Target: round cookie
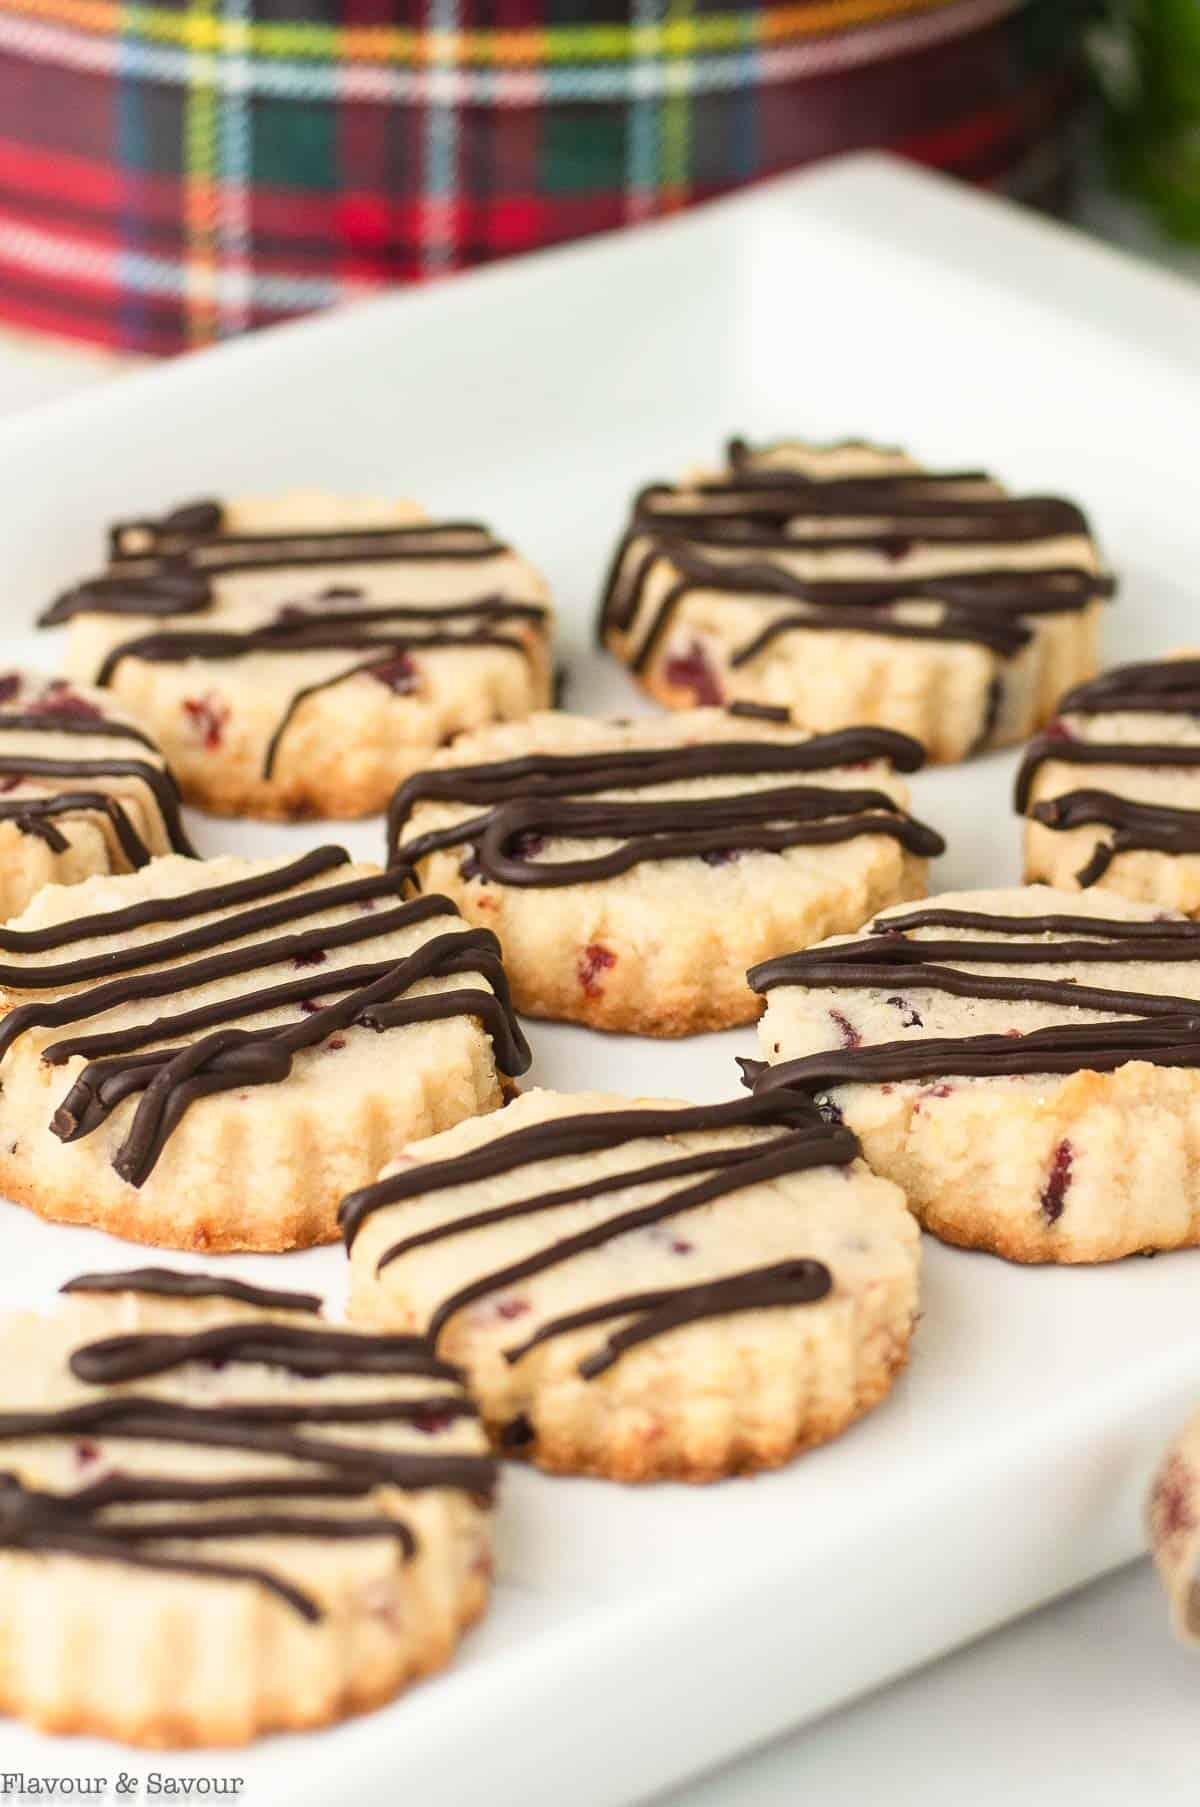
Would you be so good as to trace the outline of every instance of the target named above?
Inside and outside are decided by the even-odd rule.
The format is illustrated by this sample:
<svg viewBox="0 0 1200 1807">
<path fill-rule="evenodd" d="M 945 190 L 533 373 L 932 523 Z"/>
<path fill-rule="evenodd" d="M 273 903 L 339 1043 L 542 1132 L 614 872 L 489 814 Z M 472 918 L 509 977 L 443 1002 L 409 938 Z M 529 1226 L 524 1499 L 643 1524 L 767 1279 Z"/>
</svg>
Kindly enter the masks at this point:
<svg viewBox="0 0 1200 1807">
<path fill-rule="evenodd" d="M 500 938 L 517 1008 L 531 1015 L 566 1019 L 605 1029 L 671 1037 L 750 1021 L 759 1008 L 743 977 L 751 962 L 859 922 L 887 902 L 923 895 L 927 859 L 943 851 L 941 838 L 906 814 L 907 789 L 894 773 L 921 765 L 921 749 L 903 736 L 876 729 L 815 738 L 763 713 L 704 710 L 677 717 L 605 722 L 550 712 L 462 739 L 398 789 L 389 815 L 389 857 L 414 862 L 425 885 L 454 897 L 468 920 L 492 928 Z"/>
<path fill-rule="evenodd" d="M 21 1314 L 0 1323 L 0 1590 L 5 1659 L 0 1674 L 0 1709 L 54 1733 L 91 1733 L 147 1746 L 237 1744 L 265 1732 L 318 1726 L 379 1705 L 448 1659 L 461 1632 L 485 1608 L 491 1562 L 488 1510 L 495 1473 L 476 1414 L 454 1372 L 411 1337 L 365 1337 L 320 1318 L 318 1300 L 205 1276 L 152 1269 L 80 1277 L 54 1315 Z"/>
<path fill-rule="evenodd" d="M 1063 696 L 1052 726 L 1029 745 L 1018 776 L 1015 806 L 1026 816 L 1025 861 L 1027 876 L 1068 889 L 1095 886 L 1193 916 L 1200 914 L 1200 656 L 1178 653 L 1158 661 L 1119 667 Z"/>
<path fill-rule="evenodd" d="M 72 675 L 110 690 L 156 732 L 188 800 L 219 813 L 265 817 L 356 816 L 382 809 L 397 782 L 460 731 L 527 714 L 551 699 L 550 614 L 545 583 L 528 563 L 476 523 L 430 521 L 415 504 L 297 494 L 272 499 L 197 503 L 159 519 L 122 523 L 113 529 L 108 570 L 61 595 L 42 617 L 43 625 L 70 622 L 65 664 Z"/>
<path fill-rule="evenodd" d="M 503 1102 L 501 1074 L 523 1071 L 530 1056 L 512 1017 L 495 937 L 464 924 L 449 899 L 433 896 L 402 902 L 406 874 L 350 864 L 343 849 L 326 846 L 289 862 L 163 858 L 136 874 L 43 889 L 26 912 L 0 933 L 0 1191 L 49 1218 L 101 1227 L 134 1240 L 195 1249 L 282 1249 L 331 1240 L 338 1201 L 409 1141 Z"/>
<path fill-rule="evenodd" d="M 889 910 L 859 933 L 763 964 L 748 976 L 768 1000 L 759 1031 L 769 1066 L 746 1065 L 757 1091 L 797 1090 L 815 1098 L 829 1117 L 856 1132 L 871 1168 L 901 1184 L 921 1223 L 944 1240 L 1026 1262 L 1094 1262 L 1200 1242 L 1200 926 L 1101 891 L 1068 893 L 1037 887 L 946 895 L 913 910 Z"/>
<path fill-rule="evenodd" d="M 468 1124 L 409 1148 L 378 1182 L 347 1199 L 342 1212 L 351 1261 L 351 1314 L 366 1324 L 426 1334 L 439 1354 L 462 1365 L 496 1444 L 549 1470 L 636 1481 L 670 1478 L 697 1481 L 774 1466 L 836 1434 L 883 1398 L 904 1361 L 917 1310 L 918 1233 L 898 1188 L 867 1173 L 849 1133 L 825 1127 L 806 1100 L 779 1096 L 709 1106 L 537 1091 L 524 1095 L 488 1123 Z"/>
<path fill-rule="evenodd" d="M 1195 1415 L 1170 1445 L 1156 1474 L 1147 1504 L 1147 1528 L 1151 1552 L 1169 1601 L 1173 1625 L 1179 1637 L 1188 1642 L 1200 1642 L 1200 1414 Z"/>
<path fill-rule="evenodd" d="M 71 885 L 92 874 L 131 871 L 168 852 L 195 853 L 181 822 L 177 788 L 159 750 L 145 733 L 102 692 L 32 671 L 12 669 L 0 672 L 0 921 L 19 914 L 45 884 Z"/>
<path fill-rule="evenodd" d="M 916 736 L 934 761 L 957 760 L 983 748 L 1021 741 L 1049 717 L 1061 692 L 1095 670 L 1100 599 L 1111 593 L 1085 518 L 1073 504 L 1051 497 L 1013 497 L 984 472 L 926 472 L 903 453 L 854 441 L 823 448 L 788 440 L 758 449 L 734 440 L 723 470 L 689 472 L 678 485 L 654 484 L 640 493 L 612 564 L 599 615 L 598 636 L 657 701 L 675 709 L 737 700 L 788 707 L 796 721 L 823 732 L 868 722 Z"/>
</svg>

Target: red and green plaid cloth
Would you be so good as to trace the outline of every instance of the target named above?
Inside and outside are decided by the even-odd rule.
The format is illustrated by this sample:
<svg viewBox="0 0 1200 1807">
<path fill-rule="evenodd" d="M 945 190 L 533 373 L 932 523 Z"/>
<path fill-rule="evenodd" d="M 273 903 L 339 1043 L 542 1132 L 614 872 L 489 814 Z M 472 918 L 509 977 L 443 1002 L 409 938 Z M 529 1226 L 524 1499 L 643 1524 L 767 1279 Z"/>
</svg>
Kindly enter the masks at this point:
<svg viewBox="0 0 1200 1807">
<path fill-rule="evenodd" d="M 0 0 L 0 319 L 127 350 L 168 353 L 398 283 L 661 214 L 838 149 L 880 144 L 1035 199 L 1051 196 L 1062 169 L 1055 147 L 1073 88 L 1069 0 L 642 0 L 11 0 Z"/>
</svg>

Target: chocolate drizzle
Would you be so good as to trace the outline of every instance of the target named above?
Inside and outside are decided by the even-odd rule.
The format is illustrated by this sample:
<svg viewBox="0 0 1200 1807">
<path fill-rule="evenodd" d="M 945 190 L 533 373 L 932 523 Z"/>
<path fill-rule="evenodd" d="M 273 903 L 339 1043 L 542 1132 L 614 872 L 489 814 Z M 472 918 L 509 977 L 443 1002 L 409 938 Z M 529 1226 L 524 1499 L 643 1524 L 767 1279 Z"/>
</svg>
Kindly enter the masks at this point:
<svg viewBox="0 0 1200 1807">
<path fill-rule="evenodd" d="M 102 1294 L 127 1292 L 167 1298 L 199 1299 L 218 1298 L 258 1307 L 265 1310 L 319 1313 L 322 1302 L 317 1295 L 260 1287 L 226 1276 L 190 1273 L 158 1267 L 145 1267 L 140 1269 L 87 1273 L 77 1276 L 63 1284 L 59 1291 L 65 1294 Z"/>
<path fill-rule="evenodd" d="M 296 1474 L 201 1481 L 115 1471 L 70 1494 L 26 1488 L 13 1474 L 0 1474 L 0 1547 L 22 1552 L 76 1556 L 202 1579 L 240 1581 L 264 1588 L 310 1623 L 320 1621 L 322 1610 L 314 1597 L 264 1566 L 215 1560 L 161 1546 L 202 1544 L 225 1538 L 391 1539 L 408 1559 L 417 1549 L 412 1528 L 390 1513 L 313 1510 L 315 1501 L 369 1507 L 376 1486 L 457 1489 L 486 1502 L 495 1488 L 495 1466 L 489 1457 L 453 1452 L 394 1450 L 323 1435 L 321 1426 L 410 1424 L 431 1437 L 476 1412 L 460 1388 L 457 1370 L 438 1360 L 422 1338 L 369 1336 L 327 1328 L 242 1317 L 192 1334 L 154 1333 L 111 1337 L 76 1348 L 68 1363 L 73 1374 L 87 1385 L 109 1386 L 173 1372 L 194 1362 L 245 1363 L 280 1369 L 315 1380 L 334 1375 L 424 1380 L 441 1391 L 383 1394 L 352 1402 L 307 1391 L 297 1402 L 237 1400 L 199 1407 L 171 1397 L 119 1393 L 56 1410 L 0 1413 L 0 1441 L 98 1436 L 257 1454 L 298 1464 Z M 307 1295 L 278 1294 L 223 1279 L 152 1269 L 123 1274 L 82 1276 L 63 1291 L 137 1291 L 198 1298 L 225 1297 L 286 1312 L 289 1297 L 300 1297 L 303 1314 L 313 1309 Z M 215 1513 L 121 1517 L 120 1507 L 219 1507 Z"/>
<path fill-rule="evenodd" d="M 1193 769 L 1200 766 L 1200 744 L 1188 746 L 1177 742 L 1108 742 L 1079 739 L 1061 726 L 1030 741 L 1018 775 L 1015 794 L 1017 810 L 1055 832 L 1099 824 L 1113 832 L 1097 842 L 1075 880 L 1084 889 L 1101 880 L 1116 856 L 1127 851 L 1149 851 L 1172 855 L 1200 853 L 1200 810 L 1122 797 L 1100 786 L 1076 789 L 1030 804 L 1036 774 L 1048 760 L 1083 766 Z M 1120 667 L 1069 691 L 1059 702 L 1059 716 L 1128 713 L 1194 716 L 1200 729 L 1200 659 L 1170 659 Z"/>
<path fill-rule="evenodd" d="M 93 680 L 101 689 L 110 686 L 128 659 L 145 663 L 226 662 L 263 654 L 286 656 L 343 651 L 355 657 L 343 670 L 297 689 L 270 735 L 263 755 L 262 778 L 272 778 L 282 739 L 302 705 L 313 696 L 364 675 L 376 677 L 400 695 L 418 687 L 418 671 L 411 654 L 450 649 L 502 649 L 532 663 L 537 657 L 535 639 L 545 635 L 547 610 L 539 603 L 510 600 L 500 594 L 428 604 L 372 603 L 357 589 L 342 583 L 236 629 L 194 627 L 137 634 L 110 647 Z M 54 625 L 88 613 L 166 619 L 206 612 L 215 604 L 213 577 L 276 569 L 335 567 L 340 564 L 478 561 L 504 556 L 510 550 L 477 523 L 422 523 L 374 529 L 252 534 L 221 533 L 222 510 L 215 502 L 188 505 L 161 520 L 130 521 L 113 528 L 111 571 L 65 592 L 42 614 L 41 625 Z"/>
<path fill-rule="evenodd" d="M 763 962 L 746 975 L 752 988 L 764 994 L 780 986 L 844 990 L 894 990 L 897 985 L 961 997 L 1058 1006 L 1065 1010 L 1102 1010 L 1116 1020 L 1093 1024 L 1065 1023 L 1031 1031 L 946 1038 L 921 1037 L 832 1049 L 768 1066 L 742 1061 L 747 1080 L 762 1095 L 788 1088 L 814 1096 L 842 1084 L 871 1084 L 945 1077 L 990 1077 L 1090 1070 L 1108 1072 L 1137 1059 L 1164 1066 L 1200 1066 L 1200 999 L 1087 985 L 1073 980 L 1026 977 L 1028 967 L 1200 962 L 1200 925 L 1186 921 L 1144 922 L 1085 916 L 1009 916 L 966 910 L 937 908 L 884 918 L 860 938 Z M 910 930 L 954 928 L 978 939 L 907 940 Z M 1019 968 L 1014 978 L 958 970 L 978 964 Z"/>
<path fill-rule="evenodd" d="M 375 901 L 404 891 L 406 869 L 330 885 L 310 885 L 312 876 L 346 859 L 341 849 L 320 849 L 265 874 L 69 925 L 76 940 L 120 932 L 136 923 L 224 913 L 156 942 L 129 944 L 52 966 L 0 967 L 0 983 L 25 991 L 101 982 L 50 1000 L 32 999 L 15 1004 L 0 1021 L 0 1059 L 26 1031 L 78 1023 L 132 1003 L 168 997 L 176 1006 L 162 1018 L 46 1046 L 41 1056 L 51 1067 L 81 1055 L 87 1059 L 55 1111 L 50 1128 L 66 1142 L 94 1133 L 126 1098 L 141 1094 L 127 1134 L 112 1158 L 116 1172 L 135 1187 L 147 1180 L 172 1132 L 193 1101 L 223 1090 L 282 1082 L 297 1054 L 356 1024 L 382 1031 L 459 1016 L 478 1016 L 494 1043 L 498 1067 L 511 1075 L 526 1070 L 531 1056 L 512 1011 L 497 940 L 488 930 L 466 928 L 449 899 L 431 895 L 376 911 Z M 371 941 L 440 916 L 448 928 L 411 953 L 310 975 L 187 1008 L 187 994 L 202 986 L 287 963 L 320 964 L 328 951 Z M 257 940 L 247 937 L 356 904 L 361 910 L 349 919 Z M 479 976 L 480 985 L 411 996 L 420 981 L 463 974 Z M 229 1028 L 238 1018 L 290 1008 L 302 1014 L 249 1029 Z M 249 897 L 272 900 L 244 911 L 234 907 Z M 312 994 L 341 997 L 315 1008 Z"/>
<path fill-rule="evenodd" d="M 270 736 L 263 758 L 262 777 L 271 777 L 283 737 L 301 705 L 311 697 L 364 674 L 385 677 L 409 653 L 451 648 L 503 648 L 532 661 L 533 646 L 518 634 L 500 631 L 505 623 L 522 622 L 544 625 L 547 611 L 540 605 L 506 600 L 500 596 L 442 606 L 386 605 L 353 609 L 289 605 L 272 620 L 248 631 L 192 630 L 142 635 L 117 644 L 105 657 L 93 680 L 100 689 L 110 686 L 123 661 L 132 658 L 151 663 L 175 663 L 193 659 L 224 662 L 260 653 L 291 655 L 340 649 L 360 655 L 345 670 L 297 690 Z"/>
<path fill-rule="evenodd" d="M 505 1351 L 505 1359 L 513 1365 L 534 1348 L 556 1336 L 624 1316 L 632 1316 L 636 1320 L 610 1335 L 598 1350 L 580 1361 L 579 1373 L 589 1380 L 608 1370 L 626 1351 L 681 1325 L 742 1311 L 813 1303 L 827 1296 L 832 1289 L 832 1276 L 822 1262 L 801 1258 L 754 1269 L 713 1282 L 630 1294 L 546 1322 L 524 1343 Z"/>
<path fill-rule="evenodd" d="M 39 617 L 39 626 L 59 625 L 80 613 L 143 614 L 163 617 L 201 612 L 213 605 L 212 577 L 248 572 L 398 561 L 427 562 L 454 558 L 475 561 L 504 554 L 509 549 L 481 525 L 471 522 L 426 522 L 377 528 L 246 534 L 182 532 L 168 523 L 145 521 L 120 525 L 113 530 L 114 556 L 108 572 L 64 591 Z M 140 536 L 136 553 L 121 551 L 131 532 Z"/>
<path fill-rule="evenodd" d="M 411 1165 L 347 1197 L 340 1213 L 348 1249 L 372 1214 L 408 1200 L 465 1188 L 499 1175 L 648 1138 L 663 1141 L 668 1152 L 676 1135 L 757 1126 L 779 1132 L 732 1147 L 722 1145 L 537 1192 L 533 1180 L 515 1202 L 457 1215 L 391 1244 L 378 1259 L 377 1272 L 419 1248 L 499 1223 L 557 1211 L 571 1205 L 663 1181 L 690 1180 L 649 1203 L 626 1208 L 571 1235 L 553 1240 L 518 1262 L 488 1272 L 456 1289 L 431 1312 L 426 1332 L 433 1348 L 454 1316 L 475 1302 L 642 1228 L 674 1218 L 737 1191 L 818 1166 L 849 1164 L 859 1151 L 851 1133 L 825 1125 L 805 1098 L 784 1096 L 738 1099 L 717 1106 L 638 1107 L 552 1118 L 505 1135 L 453 1159 Z M 533 1336 L 504 1353 L 511 1364 L 552 1337 L 619 1317 L 633 1319 L 580 1362 L 578 1372 L 587 1380 L 607 1370 L 625 1351 L 676 1326 L 737 1311 L 814 1302 L 830 1291 L 833 1278 L 821 1263 L 799 1259 L 701 1284 L 620 1296 L 543 1324 Z"/>
<path fill-rule="evenodd" d="M 651 485 L 636 498 L 631 527 L 619 544 L 606 582 L 597 625 L 599 641 L 633 633 L 652 579 L 665 569 L 668 579 L 635 642 L 621 652 L 634 671 L 647 670 L 683 601 L 696 592 L 771 605 L 794 602 L 794 611 L 778 614 L 729 656 L 733 670 L 748 666 L 782 637 L 798 632 L 857 631 L 891 638 L 976 643 L 1009 660 L 1032 639 L 1028 618 L 1079 610 L 1114 591 L 1111 579 L 1082 568 L 1049 562 L 1031 569 L 965 569 L 934 576 L 887 576 L 845 580 L 800 577 L 787 567 L 788 555 L 854 551 L 902 560 L 918 545 L 945 548 L 1014 545 L 1090 533 L 1086 518 L 1074 504 L 1055 497 L 1006 497 L 985 473 L 904 471 L 830 477 L 753 464 L 754 452 L 737 440 L 730 443 L 730 475 L 680 486 Z M 923 620 L 896 605 L 932 604 Z"/>
<path fill-rule="evenodd" d="M 904 772 L 917 769 L 924 759 L 919 743 L 895 731 L 864 728 L 799 740 L 706 741 L 679 747 L 614 749 L 574 755 L 536 754 L 496 763 L 439 768 L 414 775 L 395 792 L 388 816 L 389 859 L 416 862 L 449 847 L 473 846 L 481 875 L 512 886 L 560 886 L 613 877 L 640 863 L 740 850 L 781 852 L 792 846 L 834 844 L 866 834 L 887 834 L 912 853 L 931 858 L 945 850 L 940 836 L 910 816 L 884 791 L 787 784 L 771 790 L 734 789 L 726 796 L 641 801 L 624 798 L 588 802 L 597 792 L 635 790 L 679 780 L 817 772 L 864 761 L 885 760 Z M 427 800 L 480 806 L 482 813 L 402 842 L 404 828 L 416 805 Z M 545 860 L 528 851 L 553 837 L 617 839 L 619 847 L 591 858 Z"/>
<path fill-rule="evenodd" d="M 78 756 L 49 756 L 0 750 L 0 778 L 7 777 L 17 786 L 25 779 L 80 780 L 79 788 L 62 789 L 49 796 L 0 796 L 0 821 L 11 821 L 21 832 L 44 840 L 56 855 L 65 852 L 70 844 L 55 819 L 80 815 L 99 815 L 108 821 L 125 858 L 134 870 L 146 865 L 153 854 L 137 830 L 121 798 L 95 786 L 95 779 L 132 778 L 146 786 L 173 851 L 192 857 L 196 854 L 183 826 L 177 785 L 165 767 L 145 759 L 84 748 Z M 64 689 L 57 696 L 52 689 L 37 707 L 0 712 L 0 733 L 50 734 L 97 741 L 130 740 L 154 752 L 154 742 L 131 724 L 111 721 Z"/>
</svg>

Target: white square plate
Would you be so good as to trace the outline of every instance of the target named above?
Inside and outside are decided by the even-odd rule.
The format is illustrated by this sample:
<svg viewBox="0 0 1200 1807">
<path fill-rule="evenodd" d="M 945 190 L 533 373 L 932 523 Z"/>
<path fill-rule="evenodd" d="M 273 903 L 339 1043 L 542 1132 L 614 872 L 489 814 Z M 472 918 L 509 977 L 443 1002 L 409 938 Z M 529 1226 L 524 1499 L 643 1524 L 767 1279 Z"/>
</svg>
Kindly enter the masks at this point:
<svg viewBox="0 0 1200 1807">
<path fill-rule="evenodd" d="M 666 225 L 535 258 L 243 342 L 47 409 L 0 432 L 0 558 L 8 613 L 0 658 L 28 655 L 27 624 L 55 587 L 95 565 L 108 518 L 190 495 L 307 486 L 412 493 L 452 514 L 484 514 L 549 572 L 562 608 L 575 707 L 635 707 L 627 679 L 585 651 L 601 570 L 633 488 L 717 447 L 728 431 L 867 435 L 910 443 L 933 464 L 986 463 L 1020 487 L 1064 491 L 1089 507 L 1124 587 L 1110 624 L 1110 651 L 1151 653 L 1196 638 L 1189 589 L 1200 555 L 1194 448 L 1200 409 L 1200 298 L 1046 223 L 872 157 L 785 181 Z M 1200 1391 L 1200 1252 L 1085 1271 L 1026 1270 L 928 1244 L 924 1316 L 910 1369 L 887 1404 L 841 1441 L 771 1476 L 701 1489 L 632 1490 L 511 1472 L 503 1492 L 496 1605 L 452 1669 L 386 1710 L 322 1735 L 270 1740 L 242 1753 L 140 1760 L 101 1744 L 52 1743 L 15 1726 L 0 1727 L 0 1772 L 244 1777 L 243 1800 L 380 1803 L 612 1807 L 673 1783 L 1131 1557 L 1141 1545 L 1140 1500 L 1157 1447 Z M 663 1045 L 535 1025 L 536 1082 L 718 1098 L 736 1089 L 735 1053 L 753 1051 L 752 1031 Z M 1014 883 L 1020 874 L 1009 755 L 918 777 L 915 807 L 951 840 L 934 887 Z M 44 1299 L 72 1271 L 130 1262 L 128 1245 L 0 1211 L 0 1306 Z M 269 852 L 341 831 L 193 821 L 202 848 Z M 335 1250 L 230 1263 L 250 1275 L 338 1290 L 344 1264 Z M 380 854 L 380 823 L 345 833 L 355 852 Z"/>
</svg>

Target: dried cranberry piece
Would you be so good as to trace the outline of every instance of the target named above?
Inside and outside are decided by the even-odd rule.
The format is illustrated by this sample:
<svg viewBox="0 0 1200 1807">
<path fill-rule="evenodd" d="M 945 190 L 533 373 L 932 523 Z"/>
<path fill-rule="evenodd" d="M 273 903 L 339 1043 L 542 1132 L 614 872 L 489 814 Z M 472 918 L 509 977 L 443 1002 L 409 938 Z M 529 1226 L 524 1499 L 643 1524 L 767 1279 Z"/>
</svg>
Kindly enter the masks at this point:
<svg viewBox="0 0 1200 1807">
<path fill-rule="evenodd" d="M 1077 737 L 1074 732 L 1061 717 L 1056 717 L 1049 722 L 1044 730 L 1044 737 L 1049 740 L 1056 741 L 1074 741 Z"/>
<path fill-rule="evenodd" d="M 102 710 L 94 703 L 76 693 L 65 680 L 57 679 L 50 684 L 42 695 L 31 702 L 29 706 L 30 713 L 90 720 L 102 719 Z"/>
<path fill-rule="evenodd" d="M 1189 1468 L 1178 1455 L 1173 1454 L 1165 1464 L 1153 1487 L 1150 1503 L 1150 1515 L 1156 1545 L 1194 1530 L 1195 1520 L 1192 1505 L 1194 1478 Z"/>
<path fill-rule="evenodd" d="M 410 694 L 418 688 L 419 678 L 416 665 L 407 654 L 401 653 L 394 658 L 371 669 L 369 675 L 398 695 Z"/>
<path fill-rule="evenodd" d="M 297 968 L 316 966 L 325 963 L 327 956 L 325 951 L 320 949 L 312 949 L 294 956 L 293 966 Z"/>
<path fill-rule="evenodd" d="M 1040 1208 L 1048 1223 L 1053 1224 L 1061 1217 L 1067 1193 L 1071 1184 L 1074 1153 L 1071 1142 L 1065 1139 L 1057 1144 L 1053 1154 L 1047 1180 L 1040 1195 Z"/>
<path fill-rule="evenodd" d="M 84 1468 L 99 1459 L 101 1453 L 99 1445 L 89 1440 L 81 1440 L 76 1443 L 74 1452 L 76 1464 L 80 1468 Z"/>
<path fill-rule="evenodd" d="M 13 673 L 6 673 L 0 677 L 0 703 L 9 702 L 17 695 L 21 687 L 21 678 L 19 674 Z"/>
<path fill-rule="evenodd" d="M 211 693 L 205 697 L 184 699 L 183 707 L 194 733 L 206 750 L 216 750 L 222 743 L 224 729 L 229 717 L 229 708 L 222 698 Z"/>
<path fill-rule="evenodd" d="M 530 1307 L 527 1301 L 519 1299 L 501 1300 L 495 1308 L 497 1318 L 509 1321 L 518 1318 L 528 1313 Z"/>
<path fill-rule="evenodd" d="M 437 1411 L 427 1408 L 420 1408 L 413 1416 L 411 1421 L 415 1429 L 427 1435 L 435 1434 L 450 1427 L 456 1420 L 456 1414 L 451 1411 Z"/>
<path fill-rule="evenodd" d="M 836 1009 L 830 1009 L 829 1014 L 839 1032 L 843 1046 L 849 1050 L 862 1046 L 862 1038 L 860 1033 L 843 1013 Z"/>
<path fill-rule="evenodd" d="M 327 1048 L 332 1051 L 340 1051 L 347 1045 L 344 1036 L 340 1035 L 333 1035 L 326 1043 Z"/>
<path fill-rule="evenodd" d="M 602 994 L 604 988 L 596 982 L 599 974 L 615 966 L 617 957 L 611 950 L 601 944 L 593 943 L 586 947 L 578 962 L 577 970 L 580 983 L 586 995 L 594 997 Z"/>
<path fill-rule="evenodd" d="M 700 642 L 693 639 L 686 653 L 668 658 L 664 667 L 664 675 L 668 684 L 691 692 L 695 703 L 699 705 L 719 705 L 723 700 L 723 693 L 717 675 Z"/>
<path fill-rule="evenodd" d="M 912 539 L 897 536 L 891 539 L 886 548 L 886 557 L 892 562 L 900 562 L 911 554 L 914 548 L 914 543 Z"/>
<path fill-rule="evenodd" d="M 22 773 L 12 773 L 0 778 L 0 792 L 7 793 L 14 790 L 25 781 L 26 775 Z"/>
</svg>

